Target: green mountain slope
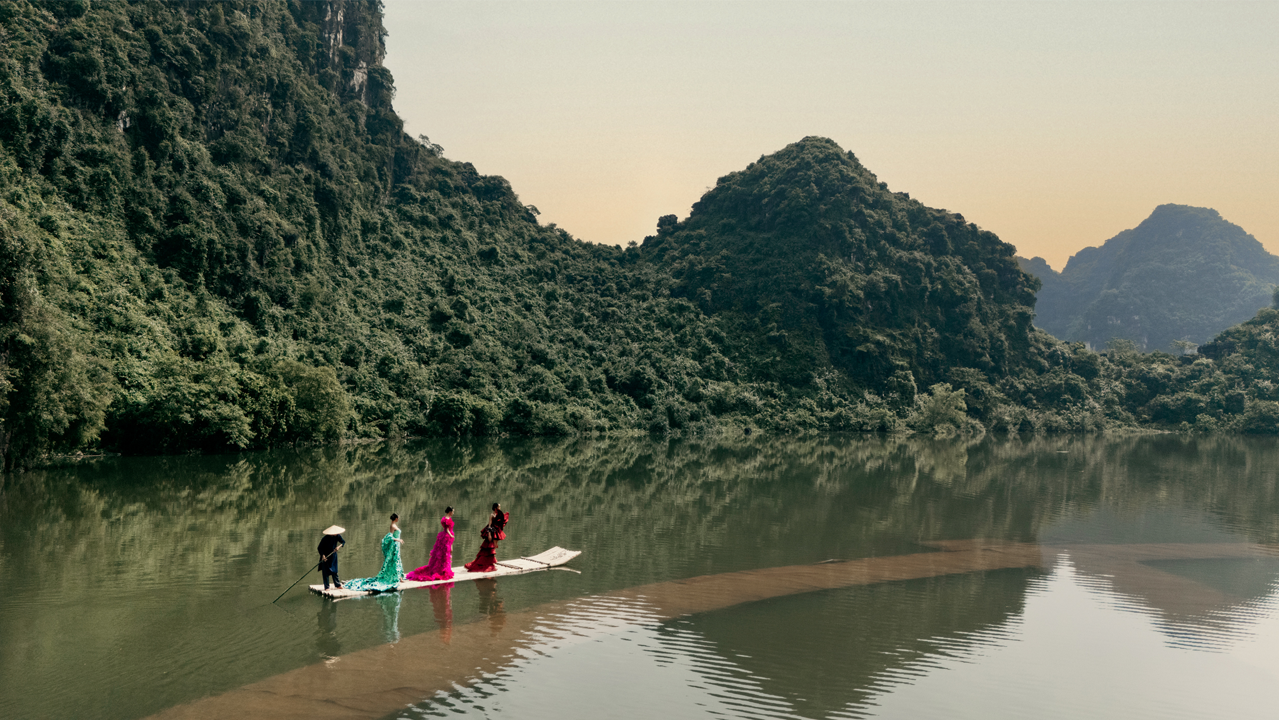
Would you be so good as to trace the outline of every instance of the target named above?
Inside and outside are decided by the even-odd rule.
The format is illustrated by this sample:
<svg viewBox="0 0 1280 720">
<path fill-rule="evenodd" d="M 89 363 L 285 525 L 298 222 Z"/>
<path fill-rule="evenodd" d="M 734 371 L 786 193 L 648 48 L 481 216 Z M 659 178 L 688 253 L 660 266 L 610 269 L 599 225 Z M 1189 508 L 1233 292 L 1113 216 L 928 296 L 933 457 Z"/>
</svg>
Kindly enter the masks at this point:
<svg viewBox="0 0 1280 720">
<path fill-rule="evenodd" d="M 1201 354 L 1176 357 L 1160 352 L 1144 355 L 1123 351 L 1109 353 L 1120 369 L 1117 377 L 1129 402 L 1139 408 L 1138 417 L 1140 421 L 1166 427 L 1177 426 L 1205 431 L 1226 430 L 1271 435 L 1277 433 L 1277 391 L 1280 387 L 1277 376 L 1277 311 L 1267 306 L 1246 322 L 1228 329 L 1200 348 Z"/>
<path fill-rule="evenodd" d="M 1028 348 L 1034 280 L 1018 269 L 1011 246 L 953 214 L 928 208 L 904 194 L 892 193 L 855 159 L 828 139 L 807 138 L 722 179 L 695 206 L 684 222 L 662 221 L 659 234 L 646 239 L 641 251 L 654 262 L 669 267 L 676 281 L 672 293 L 692 300 L 730 326 L 735 357 L 781 383 L 800 385 L 819 373 L 835 370 L 855 386 L 893 393 L 915 380 L 927 384 L 944 381 L 952 368 L 969 367 L 987 375 L 1002 376 L 1023 366 Z"/>
<path fill-rule="evenodd" d="M 658 395 L 677 392 L 687 367 L 666 367 L 673 348 L 702 344 L 710 325 L 686 304 L 668 299 L 652 269 L 630 266 L 619 249 L 586 245 L 553 228 L 540 227 L 502 178 L 480 176 L 469 164 L 445 161 L 435 146 L 407 138 L 391 108 L 392 79 L 380 65 L 383 33 L 377 2 L 322 3 L 10 3 L 0 9 L 5 47 L 0 72 L 0 242 L 5 271 L 3 376 L 10 390 L 0 445 L 10 465 L 44 452 L 95 447 L 134 452 L 235 449 L 298 441 L 408 433 L 545 432 L 647 427 Z M 659 358 L 638 370 L 635 358 Z"/>
<path fill-rule="evenodd" d="M 1226 328 L 1251 318 L 1258 308 L 1267 304 L 1279 272 L 1278 257 L 1267 252 L 1256 239 L 1211 209 L 1162 204 L 1136 228 L 1122 232 L 1098 248 L 1086 248 L 1072 257 L 1059 275 L 1038 258 L 1022 261 L 1023 269 L 1037 276 L 1043 284 L 1037 299 L 1037 325 L 1060 339 L 1083 341 L 1099 349 L 1115 337 L 1132 341 L 1145 350 L 1167 350 L 1175 340 L 1201 344 Z"/>
<path fill-rule="evenodd" d="M 1118 393 L 1127 365 L 1058 342 L 1030 326 L 1035 281 L 1017 268 L 1010 247 L 955 215 L 931 209 L 889 190 L 830 140 L 808 138 L 723 179 L 683 222 L 669 215 L 642 247 L 627 250 L 581 242 L 554 226 L 542 226 L 505 181 L 443 157 L 439 146 L 407 137 L 391 107 L 393 80 L 381 65 L 383 29 L 377 1 L 153 3 L 16 1 L 0 5 L 0 452 L 10 469 L 58 452 L 207 452 L 405 434 L 560 434 L 750 426 L 771 430 L 972 429 L 1073 430 L 1182 420 L 1146 412 L 1155 395 Z M 1219 428 L 1239 428 L 1243 405 L 1208 407 Z M 1245 394 L 1264 397 L 1258 380 Z"/>
</svg>

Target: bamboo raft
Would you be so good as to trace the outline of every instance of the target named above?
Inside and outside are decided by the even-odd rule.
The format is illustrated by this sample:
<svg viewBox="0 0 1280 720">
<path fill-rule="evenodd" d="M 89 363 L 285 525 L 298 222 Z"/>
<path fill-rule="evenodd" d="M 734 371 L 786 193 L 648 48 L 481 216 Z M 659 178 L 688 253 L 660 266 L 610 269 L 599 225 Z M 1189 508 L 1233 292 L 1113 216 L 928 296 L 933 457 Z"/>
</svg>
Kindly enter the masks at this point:
<svg viewBox="0 0 1280 720">
<path fill-rule="evenodd" d="M 574 551 L 558 547 L 554 547 L 537 555 L 505 560 L 497 561 L 495 570 L 490 572 L 476 573 L 467 571 L 464 566 L 453 567 L 454 577 L 448 580 L 420 581 L 404 580 L 394 587 L 382 592 L 396 592 L 404 590 L 474 580 L 523 574 L 544 570 L 563 565 L 580 555 L 582 551 Z M 333 588 L 325 589 L 323 584 L 308 585 L 311 592 L 333 599 L 342 599 L 381 594 L 375 590 L 356 590 Z"/>
</svg>

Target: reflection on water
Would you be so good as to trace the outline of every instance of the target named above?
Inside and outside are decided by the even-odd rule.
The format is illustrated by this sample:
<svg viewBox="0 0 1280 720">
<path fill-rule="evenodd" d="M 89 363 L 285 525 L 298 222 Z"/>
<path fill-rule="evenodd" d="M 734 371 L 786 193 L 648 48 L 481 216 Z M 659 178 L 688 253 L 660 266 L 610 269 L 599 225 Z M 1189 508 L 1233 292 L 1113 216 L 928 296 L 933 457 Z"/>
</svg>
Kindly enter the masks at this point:
<svg viewBox="0 0 1280 720">
<path fill-rule="evenodd" d="M 1103 591 L 1078 575 L 1070 561 L 1063 561 L 1047 577 L 1031 585 L 1022 613 L 991 643 L 969 656 L 932 658 L 932 666 L 901 683 L 890 683 L 865 714 L 875 717 L 939 717 L 970 719 L 1029 717 L 1066 720 L 1080 718 L 1274 718 L 1280 709 L 1276 700 L 1276 591 L 1258 600 L 1267 607 L 1266 613 L 1247 624 L 1248 630 L 1225 642 L 1217 642 L 1213 652 L 1171 647 L 1168 636 L 1150 612 L 1129 598 Z"/>
<path fill-rule="evenodd" d="M 399 621 L 400 608 L 402 597 L 401 593 L 383 593 L 372 598 L 381 608 L 383 616 L 383 637 L 386 643 L 395 644 L 400 640 Z"/>
<path fill-rule="evenodd" d="M 1259 623 L 1274 620 L 1277 464 L 1275 440 L 1165 436 L 952 440 L 811 435 L 803 438 L 620 439 L 389 444 L 221 457 L 107 459 L 86 465 L 0 478 L 0 707 L 11 717 L 73 716 L 92 706 L 108 717 L 179 716 L 201 698 L 246 698 L 242 686 L 291 688 L 268 702 L 262 694 L 230 714 L 324 717 L 325 693 L 379 694 L 342 668 L 364 669 L 399 683 L 368 705 L 384 713 L 436 696 L 464 707 L 476 693 L 528 698 L 530 680 L 562 662 L 583 662 L 607 688 L 595 694 L 546 678 L 555 692 L 607 702 L 633 689 L 674 717 L 766 707 L 804 717 L 867 712 L 932 680 L 951 656 L 1027 645 L 1012 635 L 1036 601 L 1065 597 L 1055 579 L 1070 573 L 1068 586 L 1154 628 L 1161 642 L 1143 662 L 1160 665 L 1163 651 L 1229 658 Z M 573 564 L 582 574 L 545 572 L 516 578 L 332 604 L 298 590 L 270 604 L 311 562 L 319 531 L 335 521 L 347 528 L 343 575 L 376 573 L 387 509 L 401 514 L 406 565 L 425 563 L 443 505 L 458 507 L 458 556 L 474 553 L 478 528 L 495 498 L 522 518 L 502 554 L 528 555 L 555 545 L 585 550 Z M 1181 544 L 1251 547 L 1252 554 L 1206 556 L 1168 548 Z M 1041 662 L 1044 673 L 1028 687 L 1052 696 L 1056 676 Z M 1098 544 L 1166 547 L 1126 555 L 1096 550 Z M 591 650 L 633 658 L 614 668 Z M 734 676 L 753 689 L 729 692 Z M 1073 661 L 1073 669 L 1090 665 L 1083 651 Z M 817 566 L 826 559 L 864 563 Z"/>
<path fill-rule="evenodd" d="M 1075 557 L 1108 563 L 1122 572 L 1139 566 L 1134 560 L 1244 558 L 1276 558 L 1276 548 L 1249 544 L 1170 543 L 1052 546 L 985 540 L 932 542 L 938 549 L 932 552 L 736 572 L 645 585 L 570 601 L 545 603 L 524 611 L 501 614 L 501 623 L 478 621 L 457 626 L 448 647 L 431 631 L 407 637 L 397 645 L 384 645 L 343 655 L 339 673 L 322 664 L 307 666 L 217 696 L 163 711 L 161 718 L 239 717 L 311 718 L 319 707 L 341 707 L 344 713 L 375 717 L 433 695 L 488 715 L 507 713 L 490 696 L 518 699 L 529 696 L 528 682 L 517 677 L 532 660 L 575 652 L 575 644 L 672 622 L 698 623 L 719 613 L 732 613 L 724 626 L 735 635 L 726 641 L 710 632 L 694 632 L 710 649 L 691 669 L 712 677 L 710 684 L 729 693 L 726 702 L 740 700 L 729 676 L 749 679 L 753 695 L 776 697 L 782 687 L 788 705 L 811 704 L 809 695 L 795 695 L 793 690 L 849 693 L 856 696 L 880 694 L 929 675 L 921 672 L 958 651 L 981 645 L 973 639 L 1004 619 L 987 622 L 979 610 L 987 596 L 985 581 L 1001 571 L 1021 569 L 1030 579 L 1057 566 L 1072 568 Z M 719 668 L 737 669 L 748 658 L 782 654 L 794 644 L 835 668 L 868 666 L 871 672 L 848 676 L 835 671 L 812 686 L 796 682 L 817 675 L 813 666 L 784 661 L 782 673 L 759 667 L 722 677 Z M 798 621 L 840 631 L 830 615 L 858 617 L 858 632 L 835 643 L 841 652 L 829 652 L 827 637 L 787 631 L 761 653 L 741 652 L 732 647 L 740 631 L 754 644 L 772 639 L 760 628 L 793 628 Z M 846 588 L 865 588 L 899 602 L 862 604 L 856 612 L 791 612 L 789 607 Z M 971 592 L 978 604 L 951 596 L 944 588 L 962 578 L 982 585 Z M 1070 625 L 1081 616 L 1080 602 L 1061 606 L 1059 621 Z M 1159 645 L 1142 657 L 1145 667 L 1167 666 Z M 1039 674 L 1039 684 L 1052 687 L 1053 673 Z M 509 709 L 513 717 L 528 716 L 524 704 Z M 474 693 L 457 690 L 462 682 L 475 682 Z M 917 590 L 904 596 L 892 594 L 901 586 Z M 483 607 L 495 607 L 486 587 Z M 1264 701 L 1250 700 L 1251 707 L 1266 707 Z M 644 668 L 629 667 L 627 679 Z M 1108 652 L 1105 642 L 1090 651 Z M 1141 695 L 1150 688 L 1136 687 L 1132 694 Z M 1125 604 L 1108 602 L 1108 612 Z M 434 706 L 415 706 L 424 713 Z"/>
<path fill-rule="evenodd" d="M 504 608 L 504 603 L 497 591 L 498 582 L 496 578 L 474 580 L 479 599 L 478 610 L 480 615 L 487 618 L 491 633 L 495 636 L 499 634 L 505 625 L 506 615 Z"/>
<path fill-rule="evenodd" d="M 1212 650 L 1227 646 L 1252 632 L 1250 619 L 1258 613 L 1271 613 L 1278 572 L 1275 555 L 1234 557 L 1224 553 L 1212 553 L 1215 557 L 1152 558 L 1140 553 L 1077 552 L 1071 555 L 1074 572 L 1082 586 L 1102 591 L 1117 608 L 1139 612 L 1152 617 L 1154 626 L 1165 635 L 1169 646 L 1197 650 Z"/>
<path fill-rule="evenodd" d="M 454 583 L 447 583 L 442 585 L 430 586 L 428 590 L 435 620 L 439 628 L 441 642 L 447 645 L 451 639 L 453 620 L 451 594 Z"/>
<path fill-rule="evenodd" d="M 802 719 L 887 717 L 1010 718 L 1266 718 L 1275 717 L 1277 605 L 1274 553 L 1250 545 L 1216 550 L 1251 555 L 1237 560 L 1173 560 L 1160 562 L 1263 568 L 1273 579 L 1262 595 L 1240 599 L 1235 605 L 1204 611 L 1228 623 L 1198 623 L 1179 644 L 1154 609 L 1119 593 L 1103 591 L 1075 568 L 1072 550 L 1063 549 L 1049 573 L 1015 569 L 852 587 L 776 598 L 670 620 L 655 617 L 644 602 L 589 598 L 530 628 L 517 659 L 468 688 L 458 687 L 390 715 L 395 718 L 440 717 L 533 718 L 594 717 L 606 706 L 608 717 L 628 718 L 717 716 Z M 1119 549 L 1118 556 L 1179 550 L 1166 545 Z M 1085 555 L 1105 556 L 1107 548 L 1085 548 Z"/>
<path fill-rule="evenodd" d="M 735 677 L 752 678 L 759 691 L 783 702 L 791 714 L 821 719 L 850 706 L 862 706 L 881 691 L 881 680 L 889 669 L 917 666 L 922 660 L 966 652 L 976 634 L 1004 624 L 1021 612 L 1028 583 L 1040 574 L 1036 571 L 1014 569 L 858 587 L 789 597 L 692 617 L 680 629 L 698 634 L 714 647 L 714 656 L 732 661 L 730 667 L 714 669 L 710 677 L 722 678 L 721 685 Z M 993 642 L 993 634 L 987 632 L 983 642 Z"/>
<path fill-rule="evenodd" d="M 338 603 L 320 603 L 316 615 L 317 624 L 316 641 L 317 654 L 326 660 L 338 657 L 342 651 L 342 645 L 337 634 L 337 623 Z"/>
<path fill-rule="evenodd" d="M 1164 572 L 1182 577 L 1218 591 L 1226 598 L 1233 598 L 1236 602 L 1248 598 L 1265 596 L 1277 581 L 1277 566 L 1273 559 L 1261 558 L 1233 558 L 1222 559 L 1144 560 L 1143 564 Z"/>
</svg>

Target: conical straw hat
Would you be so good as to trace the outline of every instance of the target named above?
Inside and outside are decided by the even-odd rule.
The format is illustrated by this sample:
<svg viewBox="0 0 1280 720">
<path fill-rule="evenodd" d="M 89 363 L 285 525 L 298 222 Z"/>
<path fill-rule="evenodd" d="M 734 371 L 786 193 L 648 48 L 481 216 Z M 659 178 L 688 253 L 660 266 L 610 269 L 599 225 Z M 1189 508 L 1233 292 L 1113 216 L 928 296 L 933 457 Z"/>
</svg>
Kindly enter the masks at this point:
<svg viewBox="0 0 1280 720">
<path fill-rule="evenodd" d="M 345 528 L 336 525 L 332 525 L 324 530 L 323 533 L 325 535 L 339 535 L 344 532 L 345 532 Z"/>
</svg>

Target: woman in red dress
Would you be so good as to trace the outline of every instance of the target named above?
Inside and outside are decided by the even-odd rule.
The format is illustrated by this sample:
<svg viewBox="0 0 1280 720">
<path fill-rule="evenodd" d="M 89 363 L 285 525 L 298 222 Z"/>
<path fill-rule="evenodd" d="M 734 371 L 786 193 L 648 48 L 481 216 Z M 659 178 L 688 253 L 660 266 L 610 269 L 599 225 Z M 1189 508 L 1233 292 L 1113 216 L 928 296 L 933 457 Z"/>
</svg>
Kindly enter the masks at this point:
<svg viewBox="0 0 1280 720">
<path fill-rule="evenodd" d="M 430 554 L 428 563 L 406 574 L 406 580 L 423 582 L 452 579 L 454 575 L 451 567 L 452 557 L 452 549 L 455 537 L 452 517 L 453 507 L 446 507 L 445 513 L 440 522 L 443 528 L 438 534 Z"/>
<path fill-rule="evenodd" d="M 489 522 L 481 531 L 482 543 L 475 560 L 463 566 L 470 572 L 477 573 L 490 572 L 496 569 L 496 550 L 498 542 L 505 539 L 504 529 L 509 519 L 509 514 L 502 511 L 499 503 L 494 503 Z"/>
</svg>

